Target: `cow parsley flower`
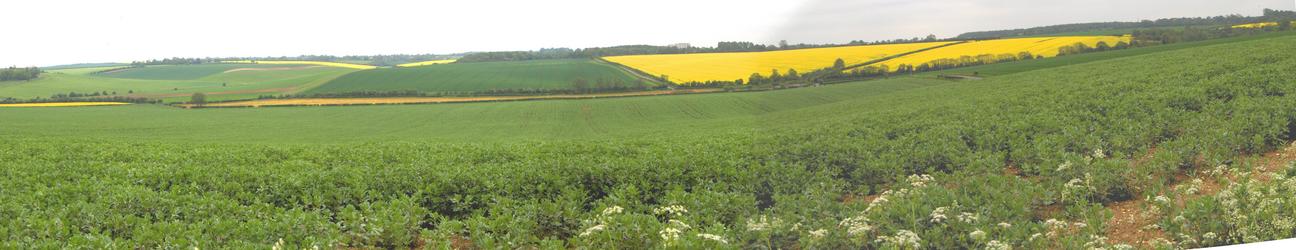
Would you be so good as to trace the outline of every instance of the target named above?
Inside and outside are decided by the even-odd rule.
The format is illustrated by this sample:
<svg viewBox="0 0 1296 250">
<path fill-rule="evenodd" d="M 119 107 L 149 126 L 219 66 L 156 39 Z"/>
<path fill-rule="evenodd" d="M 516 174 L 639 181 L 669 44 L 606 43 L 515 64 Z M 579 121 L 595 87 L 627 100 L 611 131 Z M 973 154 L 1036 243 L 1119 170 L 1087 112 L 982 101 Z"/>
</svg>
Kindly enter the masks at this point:
<svg viewBox="0 0 1296 250">
<path fill-rule="evenodd" d="M 599 224 L 586 229 L 581 234 L 580 232 L 579 236 L 584 237 L 588 236 L 596 232 L 601 231 L 605 229 L 605 225 Z"/>
<path fill-rule="evenodd" d="M 681 216 L 689 211 L 684 207 L 679 205 L 671 205 L 669 206 L 654 208 L 654 214 L 665 215 Z"/>
<path fill-rule="evenodd" d="M 985 239 L 986 235 L 986 233 L 985 232 L 978 229 L 968 234 L 973 239 L 977 241 L 981 241 Z"/>
<path fill-rule="evenodd" d="M 993 241 L 989 241 L 986 245 L 986 250 L 1011 250 L 1013 246 L 1003 243 L 1002 243 L 996 240 L 991 240 Z"/>
<path fill-rule="evenodd" d="M 619 206 L 614 206 L 606 208 L 602 211 L 602 216 L 607 216 L 620 213 L 623 211 L 623 208 Z"/>
<path fill-rule="evenodd" d="M 817 229 L 819 230 L 810 231 L 809 234 L 814 238 L 820 238 L 825 237 L 828 231 L 825 229 Z"/>
<path fill-rule="evenodd" d="M 930 217 L 931 217 L 930 222 L 933 223 L 941 223 L 948 218 L 947 217 L 945 213 L 946 213 L 947 207 L 939 207 L 937 208 L 931 212 Z"/>
<path fill-rule="evenodd" d="M 728 244 L 728 241 L 726 240 L 722 237 L 718 235 L 700 233 L 696 235 L 701 238 L 719 242 L 724 244 Z"/>
</svg>

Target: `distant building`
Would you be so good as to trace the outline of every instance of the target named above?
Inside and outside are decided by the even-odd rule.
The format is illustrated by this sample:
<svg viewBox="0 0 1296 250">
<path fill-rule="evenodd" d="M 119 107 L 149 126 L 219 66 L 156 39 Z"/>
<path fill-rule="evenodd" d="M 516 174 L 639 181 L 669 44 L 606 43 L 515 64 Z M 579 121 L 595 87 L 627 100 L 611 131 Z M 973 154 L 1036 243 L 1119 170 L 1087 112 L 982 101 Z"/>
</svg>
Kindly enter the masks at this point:
<svg viewBox="0 0 1296 250">
<path fill-rule="evenodd" d="M 670 47 L 680 49 L 685 49 L 692 48 L 691 44 L 687 43 L 675 43 L 677 44 L 672 44 L 667 46 Z"/>
</svg>

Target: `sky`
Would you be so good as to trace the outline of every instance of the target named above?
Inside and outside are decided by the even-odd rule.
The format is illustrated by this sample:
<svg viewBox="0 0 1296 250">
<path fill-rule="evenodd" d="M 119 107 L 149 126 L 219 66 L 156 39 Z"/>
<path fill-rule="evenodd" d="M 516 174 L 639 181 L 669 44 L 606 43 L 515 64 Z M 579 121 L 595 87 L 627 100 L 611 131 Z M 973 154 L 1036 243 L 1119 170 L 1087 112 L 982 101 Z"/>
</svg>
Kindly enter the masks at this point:
<svg viewBox="0 0 1296 250">
<path fill-rule="evenodd" d="M 664 0 L 642 1 L 584 0 L 515 0 L 425 1 L 369 0 L 365 1 L 243 0 L 204 1 L 148 0 L 41 0 L 8 2 L 0 21 L 7 31 L 0 39 L 0 65 L 45 66 L 74 63 L 117 62 L 176 57 L 414 54 L 522 50 L 558 47 L 574 48 L 639 44 L 667 45 L 680 42 L 709 47 L 720 41 L 750 41 L 771 44 L 783 39 L 793 43 L 842 43 L 854 40 L 878 40 L 924 36 L 952 37 L 964 32 L 1083 22 L 1133 21 L 1156 18 L 1234 14 L 1260 15 L 1262 8 L 1296 10 L 1296 0 L 1096 0 L 1074 1 L 989 0 Z"/>
</svg>

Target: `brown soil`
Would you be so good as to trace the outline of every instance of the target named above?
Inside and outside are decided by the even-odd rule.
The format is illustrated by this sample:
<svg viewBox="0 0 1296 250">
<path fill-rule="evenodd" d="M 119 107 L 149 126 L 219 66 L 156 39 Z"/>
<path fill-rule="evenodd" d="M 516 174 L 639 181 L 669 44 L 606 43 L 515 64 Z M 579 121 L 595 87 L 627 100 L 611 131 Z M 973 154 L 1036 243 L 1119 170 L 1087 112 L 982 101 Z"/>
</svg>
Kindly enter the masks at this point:
<svg viewBox="0 0 1296 250">
<path fill-rule="evenodd" d="M 1144 212 L 1148 205 L 1146 200 L 1136 198 L 1132 200 L 1107 204 L 1114 216 L 1107 223 L 1106 235 L 1110 244 L 1122 243 L 1143 248 L 1151 247 L 1148 243 L 1156 239 L 1166 239 L 1165 233 L 1161 229 L 1148 227 L 1158 223 L 1158 215 L 1149 214 Z M 1204 172 L 1211 171 L 1207 169 L 1202 171 L 1194 177 L 1184 174 L 1180 174 L 1174 177 L 1175 184 L 1170 187 L 1171 193 L 1183 185 L 1190 185 L 1193 179 L 1199 178 L 1203 180 L 1196 194 L 1186 195 L 1169 194 L 1170 198 L 1176 202 L 1175 206 L 1184 207 L 1186 200 L 1215 195 L 1226 187 Z M 1296 160 L 1296 141 L 1284 149 L 1263 155 L 1259 160 L 1258 168 L 1250 172 L 1251 177 L 1262 182 L 1270 181 L 1269 173 L 1273 173 L 1281 170 L 1289 164 Z M 1225 173 L 1224 179 L 1236 180 L 1239 174 L 1248 174 L 1246 173 Z"/>
<path fill-rule="evenodd" d="M 717 92 L 721 89 L 691 89 L 689 90 L 670 90 L 578 95 L 515 96 L 460 97 L 394 97 L 372 98 L 317 98 L 256 100 L 207 104 L 202 107 L 262 107 L 285 106 L 322 106 L 357 105 L 404 104 L 450 103 L 505 101 L 540 100 L 577 99 L 665 95 Z M 255 91 L 277 92 L 284 90 L 278 89 L 256 90 Z M 236 94 L 232 92 L 215 92 L 209 94 Z M 180 105 L 192 109 L 193 105 Z M 262 93 L 260 92 L 242 92 L 246 93 Z"/>
</svg>

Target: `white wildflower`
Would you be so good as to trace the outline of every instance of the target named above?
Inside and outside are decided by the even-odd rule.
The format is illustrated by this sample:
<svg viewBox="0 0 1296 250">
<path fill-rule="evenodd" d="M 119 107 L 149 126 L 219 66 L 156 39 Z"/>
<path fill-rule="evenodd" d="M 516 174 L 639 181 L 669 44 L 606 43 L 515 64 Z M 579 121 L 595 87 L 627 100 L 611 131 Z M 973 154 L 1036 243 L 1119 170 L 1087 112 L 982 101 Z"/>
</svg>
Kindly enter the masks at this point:
<svg viewBox="0 0 1296 250">
<path fill-rule="evenodd" d="M 669 224 L 672 226 L 683 229 L 688 229 L 692 227 L 688 225 L 681 221 L 672 219 L 668 221 L 668 225 Z"/>
<path fill-rule="evenodd" d="M 726 240 L 722 237 L 718 235 L 700 233 L 696 235 L 701 238 L 719 242 L 724 244 L 728 244 L 728 241 Z"/>
<path fill-rule="evenodd" d="M 770 220 L 763 214 L 758 220 L 748 219 L 747 222 L 747 227 L 748 231 L 761 231 L 769 229 L 778 226 L 783 222 L 777 218 Z"/>
<path fill-rule="evenodd" d="M 688 212 L 686 208 L 682 206 L 678 205 L 671 205 L 669 206 L 655 208 L 654 211 L 655 214 L 664 215 L 682 216 L 683 214 Z"/>
<path fill-rule="evenodd" d="M 817 229 L 819 230 L 810 231 L 809 234 L 814 238 L 820 238 L 825 237 L 828 231 L 825 229 Z"/>
<path fill-rule="evenodd" d="M 893 236 L 882 236 L 877 239 L 876 242 L 882 242 L 889 245 L 897 247 L 908 246 L 912 248 L 917 249 L 921 248 L 921 238 L 918 237 L 917 234 L 907 230 L 900 230 Z"/>
<path fill-rule="evenodd" d="M 931 212 L 930 216 L 931 216 L 930 222 L 933 223 L 941 223 L 945 220 L 947 219 L 946 213 L 947 207 L 939 207 L 937 208 Z"/>
<path fill-rule="evenodd" d="M 928 183 L 933 182 L 934 178 L 929 175 L 924 174 L 922 175 L 910 175 L 907 179 L 911 186 L 916 187 L 926 187 Z"/>
<path fill-rule="evenodd" d="M 983 231 L 978 229 L 968 234 L 973 239 L 977 241 L 981 241 L 985 239 L 986 235 L 987 234 Z"/>
<path fill-rule="evenodd" d="M 284 249 L 284 244 L 285 244 L 282 238 L 279 238 L 276 242 L 272 247 L 273 250 L 280 250 Z"/>
<path fill-rule="evenodd" d="M 1132 246 L 1127 244 L 1115 244 L 1117 245 L 1113 245 L 1112 248 L 1118 250 L 1131 250 L 1136 249 Z"/>
<path fill-rule="evenodd" d="M 1170 203 L 1170 201 L 1168 197 L 1160 195 L 1159 195 L 1154 198 L 1154 200 L 1155 202 L 1162 205 L 1169 205 Z"/>
<path fill-rule="evenodd" d="M 988 242 L 985 249 L 988 250 L 1011 250 L 1012 246 L 1008 244 L 1002 243 L 996 240 L 993 240 Z"/>
<path fill-rule="evenodd" d="M 598 231 L 601 231 L 605 229 L 605 225 L 600 224 L 592 227 L 588 228 L 578 235 L 584 237 L 590 235 Z"/>
<path fill-rule="evenodd" d="M 1107 156 L 1103 149 L 1099 148 L 1098 148 L 1094 150 L 1093 154 L 1093 158 L 1097 159 L 1106 158 Z"/>
<path fill-rule="evenodd" d="M 1002 222 L 998 223 L 998 226 L 1004 229 L 1008 229 L 1012 227 L 1012 225 L 1006 222 Z"/>
<path fill-rule="evenodd" d="M 1209 240 L 1213 240 L 1217 238 L 1217 235 L 1213 232 L 1208 232 L 1204 234 L 1203 234 L 1202 238 L 1205 239 Z"/>
<path fill-rule="evenodd" d="M 620 213 L 623 211 L 623 208 L 619 206 L 613 206 L 611 207 L 605 208 L 602 212 L 602 216 L 607 216 Z"/>
<path fill-rule="evenodd" d="M 1073 164 L 1069 161 L 1065 161 L 1065 162 L 1059 165 L 1056 171 L 1060 172 L 1063 171 L 1070 169 L 1070 168 L 1072 165 Z"/>
<path fill-rule="evenodd" d="M 975 214 L 964 212 L 958 216 L 958 220 L 965 223 L 974 223 L 978 221 L 980 216 Z"/>
<path fill-rule="evenodd" d="M 847 228 L 847 234 L 852 236 L 866 233 L 874 228 L 869 224 L 869 219 L 862 215 L 858 216 L 847 218 L 839 223 L 839 227 L 840 226 Z"/>
<path fill-rule="evenodd" d="M 678 239 L 681 232 L 681 230 L 671 227 L 667 227 L 658 232 L 661 238 L 668 243 L 672 242 L 677 239 Z"/>
<path fill-rule="evenodd" d="M 1082 222 L 1077 222 L 1073 224 L 1073 225 L 1078 228 L 1083 228 L 1087 227 L 1087 224 Z"/>
<path fill-rule="evenodd" d="M 1040 233 L 1034 233 L 1036 234 L 1032 234 L 1028 241 L 1033 241 L 1043 235 Z"/>
</svg>

